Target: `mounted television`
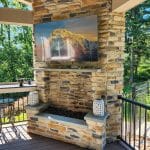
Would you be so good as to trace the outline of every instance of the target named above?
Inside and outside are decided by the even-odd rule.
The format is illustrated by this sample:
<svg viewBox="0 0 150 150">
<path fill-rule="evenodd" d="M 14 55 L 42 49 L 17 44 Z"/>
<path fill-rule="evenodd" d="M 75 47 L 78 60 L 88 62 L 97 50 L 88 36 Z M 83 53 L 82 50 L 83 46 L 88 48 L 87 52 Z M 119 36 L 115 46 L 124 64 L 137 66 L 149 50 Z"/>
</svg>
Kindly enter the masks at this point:
<svg viewBox="0 0 150 150">
<path fill-rule="evenodd" d="M 36 53 L 38 58 L 39 59 L 43 61 L 93 61 L 97 61 L 98 59 L 98 44 L 97 39 L 98 41 L 97 30 L 97 16 L 93 15 L 93 16 L 82 17 L 59 21 L 43 23 L 41 24 L 36 24 L 34 28 L 35 32 Z"/>
</svg>

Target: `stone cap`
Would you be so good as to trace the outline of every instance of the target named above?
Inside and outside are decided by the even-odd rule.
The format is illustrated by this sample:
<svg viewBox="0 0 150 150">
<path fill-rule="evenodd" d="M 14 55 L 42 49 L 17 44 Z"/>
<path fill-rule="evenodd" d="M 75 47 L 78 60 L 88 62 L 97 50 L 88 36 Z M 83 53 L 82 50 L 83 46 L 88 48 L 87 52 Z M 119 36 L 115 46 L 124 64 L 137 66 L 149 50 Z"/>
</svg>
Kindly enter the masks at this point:
<svg viewBox="0 0 150 150">
<path fill-rule="evenodd" d="M 46 113 L 41 113 L 36 115 L 37 117 L 43 119 L 44 118 L 47 120 L 45 121 L 50 121 L 50 120 L 66 124 L 67 125 L 76 126 L 82 128 L 87 128 L 86 122 L 83 120 L 78 119 L 74 118 L 67 117 L 63 116 L 57 115 Z"/>
<path fill-rule="evenodd" d="M 109 115 L 108 113 L 104 113 L 106 114 L 103 116 L 96 116 L 92 114 L 94 113 L 90 112 L 83 118 L 86 120 L 97 122 L 101 122 L 99 123 L 105 122 Z"/>
<path fill-rule="evenodd" d="M 38 113 L 43 111 L 49 107 L 50 105 L 49 101 L 48 103 L 40 103 L 36 105 L 33 106 L 29 105 L 25 106 L 25 109 L 28 111 L 34 111 Z"/>
</svg>

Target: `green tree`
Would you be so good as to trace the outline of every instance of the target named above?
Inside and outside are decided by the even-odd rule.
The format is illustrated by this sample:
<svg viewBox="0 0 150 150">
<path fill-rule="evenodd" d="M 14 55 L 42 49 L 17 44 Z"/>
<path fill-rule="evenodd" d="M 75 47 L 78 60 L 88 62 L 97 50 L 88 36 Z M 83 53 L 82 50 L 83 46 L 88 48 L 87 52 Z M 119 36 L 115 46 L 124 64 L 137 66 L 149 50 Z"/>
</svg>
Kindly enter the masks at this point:
<svg viewBox="0 0 150 150">
<path fill-rule="evenodd" d="M 22 77 L 27 78 L 33 78 L 33 73 L 32 68 L 33 64 L 32 60 L 32 29 L 29 27 L 18 26 L 12 25 L 1 24 L 0 27 L 0 82 L 4 82 L 9 81 L 9 82 L 18 80 L 16 79 Z M 24 5 L 22 5 L 16 1 L 6 0 L 0 0 L 1 5 L 4 7 L 10 7 L 22 9 L 29 9 Z"/>
<path fill-rule="evenodd" d="M 125 83 L 129 81 L 130 79 L 130 81 L 134 80 L 134 82 L 137 82 L 141 80 L 146 80 L 150 78 L 150 66 L 149 61 L 148 61 L 150 57 L 150 34 L 148 29 L 150 24 L 148 20 L 144 20 L 143 16 L 145 15 L 145 9 L 150 7 L 150 0 L 147 0 L 146 2 L 134 8 L 126 13 L 126 47 L 125 51 L 126 55 L 125 68 Z M 133 41 L 128 40 L 129 38 L 130 36 L 130 40 L 132 36 L 133 40 Z M 133 80 L 132 77 L 132 71 L 133 73 Z M 146 69 L 141 69 L 144 67 Z M 133 66 L 132 64 L 133 61 Z M 143 77 L 144 74 L 144 79 Z M 132 58 L 132 62 L 131 60 Z"/>
</svg>

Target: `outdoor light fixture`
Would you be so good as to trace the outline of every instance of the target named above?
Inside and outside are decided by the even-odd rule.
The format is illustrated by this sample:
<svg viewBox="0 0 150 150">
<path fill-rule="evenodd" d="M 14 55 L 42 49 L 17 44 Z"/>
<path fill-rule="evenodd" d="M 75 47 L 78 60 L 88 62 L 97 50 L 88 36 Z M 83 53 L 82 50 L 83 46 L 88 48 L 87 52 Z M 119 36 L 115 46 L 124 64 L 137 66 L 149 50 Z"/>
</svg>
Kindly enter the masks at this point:
<svg viewBox="0 0 150 150">
<path fill-rule="evenodd" d="M 29 104 L 29 105 L 33 106 L 38 104 L 39 102 L 39 100 L 38 91 L 33 91 L 35 92 L 30 92 L 28 96 Z"/>
<path fill-rule="evenodd" d="M 93 114 L 96 116 L 104 116 L 105 112 L 105 107 L 104 100 L 100 99 L 101 100 L 94 100 L 93 103 Z"/>
</svg>

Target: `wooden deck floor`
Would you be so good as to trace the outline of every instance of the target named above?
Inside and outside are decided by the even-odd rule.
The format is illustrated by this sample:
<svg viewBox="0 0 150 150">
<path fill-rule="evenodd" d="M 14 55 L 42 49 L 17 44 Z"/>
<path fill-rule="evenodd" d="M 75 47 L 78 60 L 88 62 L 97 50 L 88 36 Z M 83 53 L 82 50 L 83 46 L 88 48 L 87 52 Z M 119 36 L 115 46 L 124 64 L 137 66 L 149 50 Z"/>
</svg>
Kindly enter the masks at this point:
<svg viewBox="0 0 150 150">
<path fill-rule="evenodd" d="M 3 129 L 3 135 L 0 139 L 0 150 L 86 150 L 86 149 L 78 147 L 78 146 L 73 145 L 58 141 L 44 137 L 36 135 L 30 134 L 30 135 L 25 131 L 27 130 L 25 122 L 23 125 L 22 123 L 16 125 L 17 134 L 12 130 L 11 126 L 5 126 Z M 122 146 L 117 143 L 113 143 L 106 146 L 105 150 L 125 150 Z"/>
</svg>

